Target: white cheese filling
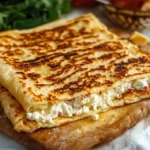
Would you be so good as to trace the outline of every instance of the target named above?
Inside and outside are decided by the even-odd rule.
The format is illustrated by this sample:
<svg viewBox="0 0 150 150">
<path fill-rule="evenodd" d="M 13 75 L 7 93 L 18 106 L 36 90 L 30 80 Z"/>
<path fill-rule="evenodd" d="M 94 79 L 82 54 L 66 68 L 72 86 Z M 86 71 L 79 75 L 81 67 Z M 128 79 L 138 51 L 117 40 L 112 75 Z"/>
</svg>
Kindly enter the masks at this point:
<svg viewBox="0 0 150 150">
<path fill-rule="evenodd" d="M 126 92 L 130 89 L 134 89 L 142 91 L 146 85 L 146 87 L 149 87 L 150 83 L 150 79 L 148 78 L 142 78 L 144 79 L 136 80 L 132 83 L 125 83 L 120 86 L 119 86 L 114 89 L 109 90 L 106 92 L 102 94 L 93 94 L 87 95 L 80 97 L 73 99 L 75 100 L 63 102 L 53 104 L 49 109 L 40 111 L 30 112 L 26 114 L 27 119 L 32 120 L 39 122 L 49 122 L 53 124 L 54 123 L 53 119 L 58 117 L 60 116 L 64 117 L 67 116 L 71 117 L 72 116 L 78 115 L 85 114 L 92 110 L 98 111 L 96 110 L 103 110 L 101 111 L 108 110 L 106 109 L 110 107 L 108 106 L 113 106 L 113 104 L 112 100 L 113 100 L 120 97 L 121 95 L 122 94 Z M 98 117 L 96 116 L 95 115 L 94 120 Z"/>
<path fill-rule="evenodd" d="M 99 115 L 97 114 L 93 114 L 92 117 L 93 120 L 95 121 L 99 119 Z"/>
</svg>

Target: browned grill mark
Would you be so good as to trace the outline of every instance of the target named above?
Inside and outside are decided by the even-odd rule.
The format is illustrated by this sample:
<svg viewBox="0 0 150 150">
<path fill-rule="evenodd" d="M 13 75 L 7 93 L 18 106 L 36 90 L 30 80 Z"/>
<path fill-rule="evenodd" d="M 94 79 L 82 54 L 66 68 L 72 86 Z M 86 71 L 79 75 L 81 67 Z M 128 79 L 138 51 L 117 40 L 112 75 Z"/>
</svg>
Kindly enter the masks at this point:
<svg viewBox="0 0 150 150">
<path fill-rule="evenodd" d="M 7 55 L 8 56 L 23 55 L 24 55 L 24 52 L 19 49 L 16 49 L 12 51 L 5 51 L 1 53 L 5 56 Z"/>
<path fill-rule="evenodd" d="M 14 66 L 17 68 L 27 70 L 31 69 L 32 67 L 36 67 L 42 64 L 44 64 L 50 62 L 54 59 L 58 58 L 59 57 L 63 57 L 64 59 L 68 59 L 70 56 L 72 60 L 76 58 L 76 56 L 79 61 L 80 59 L 85 61 L 85 63 L 88 63 L 93 61 L 93 58 L 88 59 L 89 54 L 92 54 L 93 56 L 94 51 L 102 51 L 105 47 L 100 47 L 100 48 L 96 47 L 96 50 L 94 46 L 94 48 L 90 48 L 82 50 L 83 49 L 79 50 L 76 50 L 71 52 L 65 53 L 60 53 L 56 52 L 51 54 L 52 55 L 48 55 L 37 58 L 33 60 L 26 61 L 17 63 L 14 63 Z M 114 54 L 106 54 L 101 56 L 100 58 L 104 59 L 106 58 L 110 59 L 112 55 L 116 55 L 116 53 Z M 60 64 L 60 63 L 59 61 L 56 65 L 58 68 L 58 64 Z M 53 63 L 50 63 L 50 66 L 53 68 L 53 65 L 51 65 Z M 82 52 L 83 52 L 83 54 L 79 54 Z M 101 48 L 102 48 L 103 49 L 99 49 Z M 55 67 L 55 64 L 54 65 Z"/>
<path fill-rule="evenodd" d="M 80 78 L 76 81 L 70 82 L 63 87 L 58 89 L 54 90 L 54 92 L 62 94 L 62 93 L 66 92 L 70 94 L 71 95 L 72 95 L 77 92 L 81 92 L 81 91 L 86 89 L 86 91 L 89 87 L 89 89 L 93 87 L 97 87 L 105 85 L 106 85 L 110 86 L 114 83 L 108 80 L 104 80 L 106 81 L 103 83 L 101 83 L 95 80 L 101 76 L 102 75 L 98 74 L 93 76 L 88 76 L 87 81 L 86 78 L 82 79 L 84 78 Z M 82 84 L 79 84 L 79 80 L 82 81 Z"/>
<path fill-rule="evenodd" d="M 101 49 L 99 50 L 103 49 L 105 51 L 112 51 L 121 50 L 123 48 L 121 44 L 120 43 L 115 41 L 110 41 L 112 42 L 106 42 L 95 47 L 97 49 Z"/>
<path fill-rule="evenodd" d="M 120 73 L 121 72 L 125 73 L 128 69 L 122 64 L 121 63 L 116 66 L 115 72 Z"/>
<path fill-rule="evenodd" d="M 7 91 L 0 83 L 0 94 Z"/>
<path fill-rule="evenodd" d="M 23 80 L 27 79 L 27 77 L 24 72 L 16 72 L 16 74 L 18 74 L 20 79 L 25 79 Z"/>
<path fill-rule="evenodd" d="M 112 58 L 113 54 L 112 53 L 110 54 L 106 54 L 99 57 L 98 59 L 106 59 L 104 60 Z"/>
<path fill-rule="evenodd" d="M 56 93 L 60 93 L 62 94 L 63 92 L 67 92 L 71 95 L 75 93 L 75 92 L 79 92 L 83 90 L 88 88 L 97 87 L 101 86 L 105 84 L 106 86 L 106 84 L 110 86 L 112 83 L 112 82 L 107 80 L 107 81 L 104 82 L 106 83 L 101 83 L 95 80 L 101 77 L 103 76 L 99 73 L 100 74 L 89 75 L 90 71 L 98 70 L 98 68 L 96 69 L 91 69 L 91 70 L 86 72 L 79 77 L 78 78 L 76 81 L 69 82 L 68 84 L 65 84 L 65 86 L 61 88 L 54 90 Z"/>
<path fill-rule="evenodd" d="M 29 41 L 33 41 L 33 40 L 37 41 L 37 37 L 39 37 L 39 39 L 58 40 L 57 41 L 59 40 L 59 36 L 60 38 L 64 32 L 67 28 L 67 32 L 68 30 L 70 34 L 67 34 L 67 36 L 72 37 L 78 37 L 80 35 L 85 34 L 91 32 L 90 30 L 86 30 L 86 28 L 82 27 L 78 32 L 74 30 L 73 30 L 70 28 L 76 24 L 80 23 L 80 19 L 76 21 L 74 21 L 74 22 L 64 26 L 57 27 L 53 29 L 48 29 L 36 32 L 28 33 L 21 34 L 21 36 L 16 37 L 18 38 L 12 37 L 10 34 L 9 36 L 7 35 L 0 36 L 0 38 L 4 38 L 13 40 L 14 41 L 26 41 L 27 38 Z M 82 20 L 82 23 L 84 23 L 88 24 L 90 22 L 87 20 Z M 55 36 L 57 32 L 57 34 L 59 35 Z M 17 34 L 16 32 L 13 33 Z M 99 29 L 98 27 L 97 30 Z M 66 36 L 65 38 L 67 38 Z M 93 30 L 92 31 L 93 33 Z"/>
<path fill-rule="evenodd" d="M 48 66 L 54 70 L 60 67 L 60 63 L 49 63 Z"/>
<path fill-rule="evenodd" d="M 15 103 L 11 104 L 10 103 L 10 107 L 14 109 L 15 111 L 15 116 L 17 116 L 22 113 L 24 113 L 24 110 L 22 106 L 20 105 L 16 105 L 16 103 L 14 104 Z M 11 95 L 8 96 L 12 97 L 13 100 L 15 98 Z M 17 106 L 17 110 L 16 108 Z"/>
<path fill-rule="evenodd" d="M 122 59 L 124 59 L 128 57 L 128 55 L 122 53 L 122 54 L 114 56 L 115 59 L 110 61 L 109 64 L 117 64 L 116 63 L 116 61 L 122 61 Z M 111 66 L 113 65 L 109 65 Z"/>
<path fill-rule="evenodd" d="M 80 71 L 80 72 L 85 70 L 87 69 L 78 69 L 80 70 L 76 70 L 72 73 L 66 76 L 61 78 L 56 76 L 59 76 L 57 74 L 53 76 L 54 75 L 46 77 L 46 80 L 51 80 L 55 83 L 50 84 L 53 85 L 61 83 L 67 79 L 71 77 Z"/>
<path fill-rule="evenodd" d="M 77 56 L 77 52 L 69 52 L 65 54 L 64 53 L 64 58 L 67 59 L 69 59 L 75 56 Z"/>
<path fill-rule="evenodd" d="M 125 66 L 130 66 L 128 65 L 132 66 L 130 65 L 136 65 L 138 68 L 137 64 L 140 65 L 144 64 L 150 61 L 146 58 L 144 57 L 139 57 L 137 58 L 130 58 L 126 61 L 128 62 L 123 62 L 123 61 L 119 63 L 115 63 L 115 65 L 117 65 L 121 64 Z"/>
<path fill-rule="evenodd" d="M 32 79 L 32 80 L 36 80 L 42 76 L 40 74 L 32 73 L 28 73 L 28 75 L 27 73 L 28 77 Z"/>
<path fill-rule="evenodd" d="M 35 41 L 32 41 L 28 39 L 24 39 L 26 40 L 24 42 L 23 40 L 19 42 L 22 42 L 17 45 L 16 43 L 11 45 L 8 45 L 9 43 L 6 45 L 4 45 L 0 43 L 0 47 L 3 47 L 8 49 L 13 48 L 19 48 L 23 47 L 24 49 L 24 47 L 31 48 L 37 46 L 39 47 L 37 48 L 51 48 L 52 50 L 52 47 L 47 43 L 51 42 L 55 42 L 57 46 L 58 49 L 66 48 L 71 46 L 72 48 L 72 43 L 75 42 L 77 46 L 78 45 L 79 45 L 78 39 L 79 41 L 80 39 L 81 35 L 77 35 L 79 36 L 73 37 L 72 36 L 65 39 L 65 42 L 64 39 L 58 40 L 60 39 L 55 40 L 49 39 L 35 39 Z M 94 35 L 90 33 L 89 33 L 82 35 L 82 36 L 84 39 L 85 41 L 85 39 L 94 38 L 98 37 L 98 35 Z M 81 43 L 82 41 L 80 41 L 80 45 Z M 82 45 L 83 45 L 84 41 L 83 41 Z M 86 43 L 87 44 L 90 42 Z"/>
<path fill-rule="evenodd" d="M 145 74 L 149 75 L 150 71 L 146 71 L 145 69 L 145 71 L 138 73 L 130 74 L 125 77 L 131 77 L 134 76 L 132 77 L 140 75 Z"/>
<path fill-rule="evenodd" d="M 120 79 L 121 78 L 125 77 L 127 72 L 128 72 L 128 69 L 122 64 L 118 64 L 115 69 L 115 73 L 114 77 L 116 77 Z"/>
<path fill-rule="evenodd" d="M 128 59 L 128 62 L 125 62 L 123 63 L 127 65 L 132 64 L 138 64 L 136 63 L 140 64 L 144 64 L 150 61 L 146 58 L 144 57 L 139 57 L 137 58 L 132 58 Z"/>
<path fill-rule="evenodd" d="M 58 98 L 50 93 L 49 94 L 47 98 L 47 100 L 49 100 L 52 101 L 50 100 L 57 101 L 58 99 Z"/>
<path fill-rule="evenodd" d="M 143 64 L 149 61 L 145 58 L 144 57 L 140 57 L 139 60 L 140 63 Z"/>
<path fill-rule="evenodd" d="M 46 77 L 45 79 L 48 80 L 53 79 L 53 80 L 58 76 L 64 73 L 66 73 L 70 71 L 70 67 L 71 68 L 75 70 L 77 73 L 80 69 L 81 72 L 82 68 L 75 65 L 68 64 L 63 67 L 64 68 L 59 68 L 59 71 L 56 72 L 56 74 L 52 74 L 52 75 Z M 75 73 L 74 71 L 73 73 Z"/>
<path fill-rule="evenodd" d="M 107 69 L 103 66 L 98 66 L 100 67 L 88 70 L 87 68 L 82 69 L 84 68 L 79 69 L 78 67 L 78 71 L 76 68 L 75 71 L 68 75 L 62 78 L 56 77 L 59 75 L 57 74 L 46 77 L 47 80 L 52 80 L 55 82 L 51 84 L 36 84 L 36 85 L 41 87 L 42 86 L 50 86 L 54 84 L 57 84 L 62 82 L 68 78 L 72 77 L 74 75 L 79 72 L 82 74 L 79 78 L 78 77 L 76 83 L 77 81 L 80 85 L 82 80 L 83 82 L 84 78 L 92 78 L 94 80 L 100 78 L 98 77 L 102 77 L 103 76 L 99 73 L 92 75 L 90 75 L 91 71 L 93 73 L 95 71 L 99 71 L 103 70 L 103 71 Z M 61 71 L 60 76 L 62 73 Z"/>
</svg>

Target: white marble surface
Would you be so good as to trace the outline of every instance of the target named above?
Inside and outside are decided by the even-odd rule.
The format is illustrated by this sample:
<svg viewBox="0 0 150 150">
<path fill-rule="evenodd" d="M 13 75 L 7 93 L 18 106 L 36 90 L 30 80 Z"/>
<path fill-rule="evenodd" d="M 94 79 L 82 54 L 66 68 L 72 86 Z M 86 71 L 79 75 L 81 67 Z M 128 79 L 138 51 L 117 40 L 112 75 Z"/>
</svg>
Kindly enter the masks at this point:
<svg viewBox="0 0 150 150">
<path fill-rule="evenodd" d="M 93 150 L 150 150 L 150 114 L 148 117 L 140 122 L 135 126 L 119 137 L 108 143 L 100 147 L 98 147 L 95 149 Z"/>
<path fill-rule="evenodd" d="M 121 136 L 108 143 L 103 146 L 95 148 L 95 150 L 150 150 L 150 115 L 149 117 L 139 123 L 133 128 L 131 129 Z M 11 139 L 0 132 L 0 150 L 27 150 L 27 148 L 26 148 L 18 143 L 17 143 Z M 72 10 L 74 11 L 70 14 L 63 17 L 67 18 L 76 17 L 80 15 L 85 13 L 92 12 L 104 22 L 104 23 L 111 24 L 107 19 L 107 18 L 101 9 L 101 8 L 97 7 L 99 8 L 85 9 L 81 9 L 83 10 L 78 9 Z M 150 40 L 150 30 L 143 30 L 142 33 L 144 33 Z"/>
</svg>

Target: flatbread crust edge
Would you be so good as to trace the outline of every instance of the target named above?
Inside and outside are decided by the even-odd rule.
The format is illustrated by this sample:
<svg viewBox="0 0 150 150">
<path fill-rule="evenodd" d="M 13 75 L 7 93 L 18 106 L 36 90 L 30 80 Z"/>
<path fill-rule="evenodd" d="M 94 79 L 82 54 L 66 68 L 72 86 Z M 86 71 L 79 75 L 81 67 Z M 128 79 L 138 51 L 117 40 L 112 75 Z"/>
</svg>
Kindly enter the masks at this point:
<svg viewBox="0 0 150 150">
<path fill-rule="evenodd" d="M 111 140 L 120 135 L 136 124 L 138 122 L 147 116 L 150 112 L 150 100 L 145 100 L 129 105 L 128 105 L 110 110 L 104 113 L 99 114 L 99 119 L 96 121 L 92 121 L 91 117 L 64 125 L 62 126 L 50 129 L 40 129 L 32 133 L 19 133 L 14 130 L 12 125 L 5 115 L 1 106 L 0 107 L 0 130 L 15 140 L 27 146 L 32 149 L 40 150 L 40 149 L 44 150 L 55 149 L 55 150 L 60 148 L 68 150 L 70 149 L 74 150 L 77 149 L 88 149 L 93 146 L 97 144 L 102 144 Z"/>
<path fill-rule="evenodd" d="M 58 126 L 81 119 L 91 116 L 95 113 L 102 113 L 102 111 L 98 110 L 96 111 L 92 111 L 88 113 L 82 115 L 71 117 L 59 117 L 54 119 L 54 124 L 51 122 L 45 122 L 45 123 L 33 121 L 26 118 L 26 113 L 22 106 L 18 103 L 16 99 L 4 88 L 1 85 L 0 88 L 0 98 L 1 104 L 7 117 L 8 117 L 14 126 L 14 129 L 19 132 L 32 132 L 40 128 L 49 128 Z M 140 100 L 145 99 L 149 97 L 149 95 L 144 95 L 139 93 L 138 98 L 136 94 L 135 93 L 135 98 L 133 93 L 132 92 L 131 96 L 131 100 L 125 101 L 126 100 L 122 101 L 121 102 L 119 106 L 117 102 L 117 106 L 114 105 L 114 107 L 123 106 L 126 104 L 130 104 L 136 102 Z M 103 110 L 103 112 L 108 111 L 109 109 L 113 109 L 114 108 L 109 106 L 106 110 Z"/>
</svg>

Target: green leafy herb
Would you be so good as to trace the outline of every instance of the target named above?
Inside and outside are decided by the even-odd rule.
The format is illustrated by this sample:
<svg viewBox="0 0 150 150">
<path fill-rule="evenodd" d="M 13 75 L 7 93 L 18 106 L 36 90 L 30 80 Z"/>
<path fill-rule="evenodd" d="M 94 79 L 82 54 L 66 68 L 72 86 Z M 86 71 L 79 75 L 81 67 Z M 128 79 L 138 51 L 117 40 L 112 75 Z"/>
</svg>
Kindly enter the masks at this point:
<svg viewBox="0 0 150 150">
<path fill-rule="evenodd" d="M 62 14 L 67 13 L 69 13 L 71 10 L 71 0 L 1 0 L 0 3 L 0 30 L 20 29 L 29 28 L 46 23 L 60 18 Z"/>
</svg>

